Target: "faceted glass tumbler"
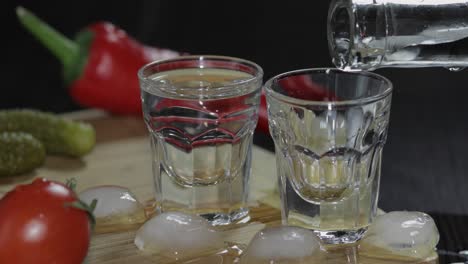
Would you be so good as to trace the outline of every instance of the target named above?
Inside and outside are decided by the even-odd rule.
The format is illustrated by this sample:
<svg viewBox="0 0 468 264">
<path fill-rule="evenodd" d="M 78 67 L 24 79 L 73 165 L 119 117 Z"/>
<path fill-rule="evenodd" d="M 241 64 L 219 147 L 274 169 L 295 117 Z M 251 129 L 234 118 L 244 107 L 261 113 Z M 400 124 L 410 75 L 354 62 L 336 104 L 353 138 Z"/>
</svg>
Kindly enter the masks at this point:
<svg viewBox="0 0 468 264">
<path fill-rule="evenodd" d="M 224 225 L 240 221 L 248 217 L 247 203 L 251 168 L 252 139 L 258 118 L 263 71 L 259 66 L 252 62 L 237 58 L 217 56 L 185 56 L 167 60 L 153 62 L 143 67 L 139 73 L 144 120 L 151 136 L 156 207 L 158 212 L 179 211 L 197 214 L 208 219 L 212 225 Z"/>
<path fill-rule="evenodd" d="M 383 147 L 386 141 L 391 102 L 392 84 L 385 78 L 374 73 L 362 72 L 346 72 L 335 69 L 305 69 L 278 75 L 269 80 L 265 85 L 268 107 L 270 132 L 274 140 L 282 208 L 282 218 L 284 224 L 299 226 L 314 230 L 324 242 L 330 244 L 353 243 L 361 238 L 376 215 Z"/>
</svg>

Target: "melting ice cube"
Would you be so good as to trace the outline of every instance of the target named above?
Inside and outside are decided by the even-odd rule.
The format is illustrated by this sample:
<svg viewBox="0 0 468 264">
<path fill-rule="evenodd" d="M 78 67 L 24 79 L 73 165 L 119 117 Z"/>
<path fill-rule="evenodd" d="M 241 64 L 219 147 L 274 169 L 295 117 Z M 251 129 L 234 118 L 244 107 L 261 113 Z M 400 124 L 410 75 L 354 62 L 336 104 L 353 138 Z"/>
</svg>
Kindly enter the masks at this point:
<svg viewBox="0 0 468 264">
<path fill-rule="evenodd" d="M 134 213 L 140 210 L 143 212 L 143 208 L 134 195 L 127 188 L 118 186 L 97 186 L 85 190 L 79 194 L 79 198 L 87 204 L 91 204 L 92 200 L 96 199 L 97 203 L 94 213 L 95 217 L 99 218 L 103 218 L 115 215 L 125 214 L 129 215 Z"/>
<path fill-rule="evenodd" d="M 309 230 L 297 227 L 280 226 L 282 227 L 267 228 L 257 233 L 250 243 L 246 251 L 241 259 L 241 264 L 266 263 L 270 264 L 279 263 L 286 261 L 289 263 L 302 263 L 320 251 L 320 242 L 314 233 Z"/>
<path fill-rule="evenodd" d="M 377 217 L 374 222 L 370 227 L 361 245 L 363 250 L 370 246 L 377 247 L 390 251 L 394 254 L 403 255 L 410 257 L 421 258 L 429 257 L 433 252 L 439 240 L 439 234 L 434 221 L 429 215 L 421 212 L 415 212 L 395 211 Z"/>
<path fill-rule="evenodd" d="M 137 232 L 134 242 L 138 249 L 162 254 L 170 257 L 183 258 L 190 256 L 195 256 L 199 253 L 203 253 L 222 248 L 224 244 L 222 239 L 219 233 L 212 229 L 208 221 L 200 216 L 186 214 L 178 212 L 167 212 L 156 216 L 145 223 Z"/>
</svg>

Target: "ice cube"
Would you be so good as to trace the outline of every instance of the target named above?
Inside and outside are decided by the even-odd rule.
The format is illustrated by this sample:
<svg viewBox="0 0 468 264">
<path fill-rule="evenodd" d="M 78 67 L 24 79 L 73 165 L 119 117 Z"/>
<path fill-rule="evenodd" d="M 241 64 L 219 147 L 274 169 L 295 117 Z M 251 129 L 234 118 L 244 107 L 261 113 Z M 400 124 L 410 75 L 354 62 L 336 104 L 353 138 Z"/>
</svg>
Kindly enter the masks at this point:
<svg viewBox="0 0 468 264">
<path fill-rule="evenodd" d="M 79 199 L 88 204 L 91 204 L 92 200 L 96 199 L 97 201 L 96 207 L 93 213 L 96 218 L 103 218 L 111 216 L 124 214 L 128 215 L 133 214 L 139 211 L 143 212 L 143 208 L 134 195 L 130 191 L 130 190 L 124 187 L 107 185 L 105 186 L 98 186 L 86 189 L 79 194 Z"/>
<path fill-rule="evenodd" d="M 224 244 L 222 239 L 219 233 L 212 229 L 208 221 L 200 216 L 186 214 L 179 212 L 167 212 L 156 216 L 145 223 L 137 232 L 134 242 L 138 249 L 154 253 L 158 253 L 169 257 L 178 258 L 184 258 L 190 256 L 195 256 L 199 254 L 222 248 Z"/>
<path fill-rule="evenodd" d="M 298 227 L 281 226 L 281 227 L 266 228 L 256 234 L 241 258 L 241 264 L 258 263 L 266 263 L 270 264 L 277 263 L 282 263 L 286 261 L 289 263 L 303 263 L 320 251 L 320 243 L 317 237 L 312 231 Z"/>
<path fill-rule="evenodd" d="M 435 248 L 439 240 L 439 234 L 434 221 L 429 215 L 420 212 L 395 211 L 377 217 L 370 227 L 366 235 L 361 244 L 361 250 L 365 251 L 372 247 L 378 247 L 382 249 L 387 250 L 394 254 L 418 258 L 425 258 L 433 254 Z"/>
</svg>

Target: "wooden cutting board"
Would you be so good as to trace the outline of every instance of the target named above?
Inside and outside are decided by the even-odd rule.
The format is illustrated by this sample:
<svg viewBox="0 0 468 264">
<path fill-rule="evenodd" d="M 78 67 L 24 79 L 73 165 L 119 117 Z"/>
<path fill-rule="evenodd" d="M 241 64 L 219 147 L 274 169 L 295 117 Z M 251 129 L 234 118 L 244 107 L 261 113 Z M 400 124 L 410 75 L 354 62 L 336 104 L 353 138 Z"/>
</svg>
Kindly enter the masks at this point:
<svg viewBox="0 0 468 264">
<path fill-rule="evenodd" d="M 95 126 L 97 134 L 97 145 L 93 152 L 80 160 L 60 157 L 48 157 L 44 166 L 29 174 L 18 177 L 0 179 L 0 196 L 7 192 L 15 185 L 32 181 L 36 177 L 45 177 L 52 180 L 64 181 L 74 177 L 78 182 L 78 191 L 97 185 L 118 185 L 128 187 L 147 208 L 150 213 L 153 197 L 150 151 L 148 133 L 141 118 L 131 117 L 115 117 L 96 110 L 90 110 L 67 114 L 67 118 L 86 120 Z M 199 256 L 194 256 L 189 259 L 179 260 L 178 263 L 237 263 L 240 250 L 244 249 L 256 232 L 268 226 L 280 225 L 279 197 L 274 192 L 276 177 L 275 157 L 272 153 L 255 146 L 253 152 L 251 187 L 251 219 L 249 223 L 238 225 L 234 228 L 221 230 L 227 246 L 224 251 L 205 253 Z M 113 223 L 109 225 L 101 225 L 93 237 L 87 261 L 88 264 L 132 263 L 136 264 L 157 263 L 175 263 L 175 260 L 161 255 L 140 252 L 133 244 L 135 233 L 141 223 L 136 223 L 132 225 L 122 225 Z M 437 254 L 426 260 L 419 260 L 396 255 L 381 250 L 368 247 L 349 247 L 330 250 L 320 256 L 319 263 L 371 263 L 375 264 L 400 263 L 437 263 Z"/>
</svg>

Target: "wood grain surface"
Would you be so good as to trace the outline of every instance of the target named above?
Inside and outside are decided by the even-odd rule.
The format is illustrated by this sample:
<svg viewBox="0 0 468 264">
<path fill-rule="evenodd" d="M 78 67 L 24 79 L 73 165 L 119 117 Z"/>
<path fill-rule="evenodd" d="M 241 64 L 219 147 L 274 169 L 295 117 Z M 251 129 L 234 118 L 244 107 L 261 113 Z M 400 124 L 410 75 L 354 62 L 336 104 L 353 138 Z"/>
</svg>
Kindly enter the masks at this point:
<svg viewBox="0 0 468 264">
<path fill-rule="evenodd" d="M 153 196 L 149 141 L 146 129 L 141 119 L 132 117 L 113 117 L 97 111 L 88 111 L 66 115 L 70 118 L 85 119 L 95 126 L 97 133 L 97 145 L 93 152 L 80 160 L 60 157 L 48 157 L 45 165 L 32 173 L 18 177 L 1 179 L 0 184 L 0 197 L 17 184 L 29 182 L 39 176 L 61 181 L 74 177 L 78 182 L 78 191 L 97 185 L 118 185 L 128 187 L 146 207 L 147 217 L 151 211 Z M 151 263 L 237 263 L 241 252 L 247 245 L 256 232 L 266 227 L 280 225 L 279 197 L 274 194 L 276 179 L 276 170 L 273 153 L 258 147 L 254 147 L 251 184 L 251 218 L 250 222 L 221 230 L 226 247 L 213 252 L 206 252 L 200 255 L 177 260 L 160 254 L 151 254 L 139 251 L 135 246 L 133 242 L 136 230 L 145 221 L 145 217 L 131 224 L 116 221 L 98 222 L 97 231 L 93 237 L 88 258 L 86 264 L 135 263 L 143 264 Z M 308 260 L 307 263 L 373 263 L 377 264 L 398 263 L 438 263 L 436 254 L 425 260 L 414 259 L 396 255 L 381 249 L 355 246 L 355 247 L 329 249 L 315 258 Z"/>
</svg>

